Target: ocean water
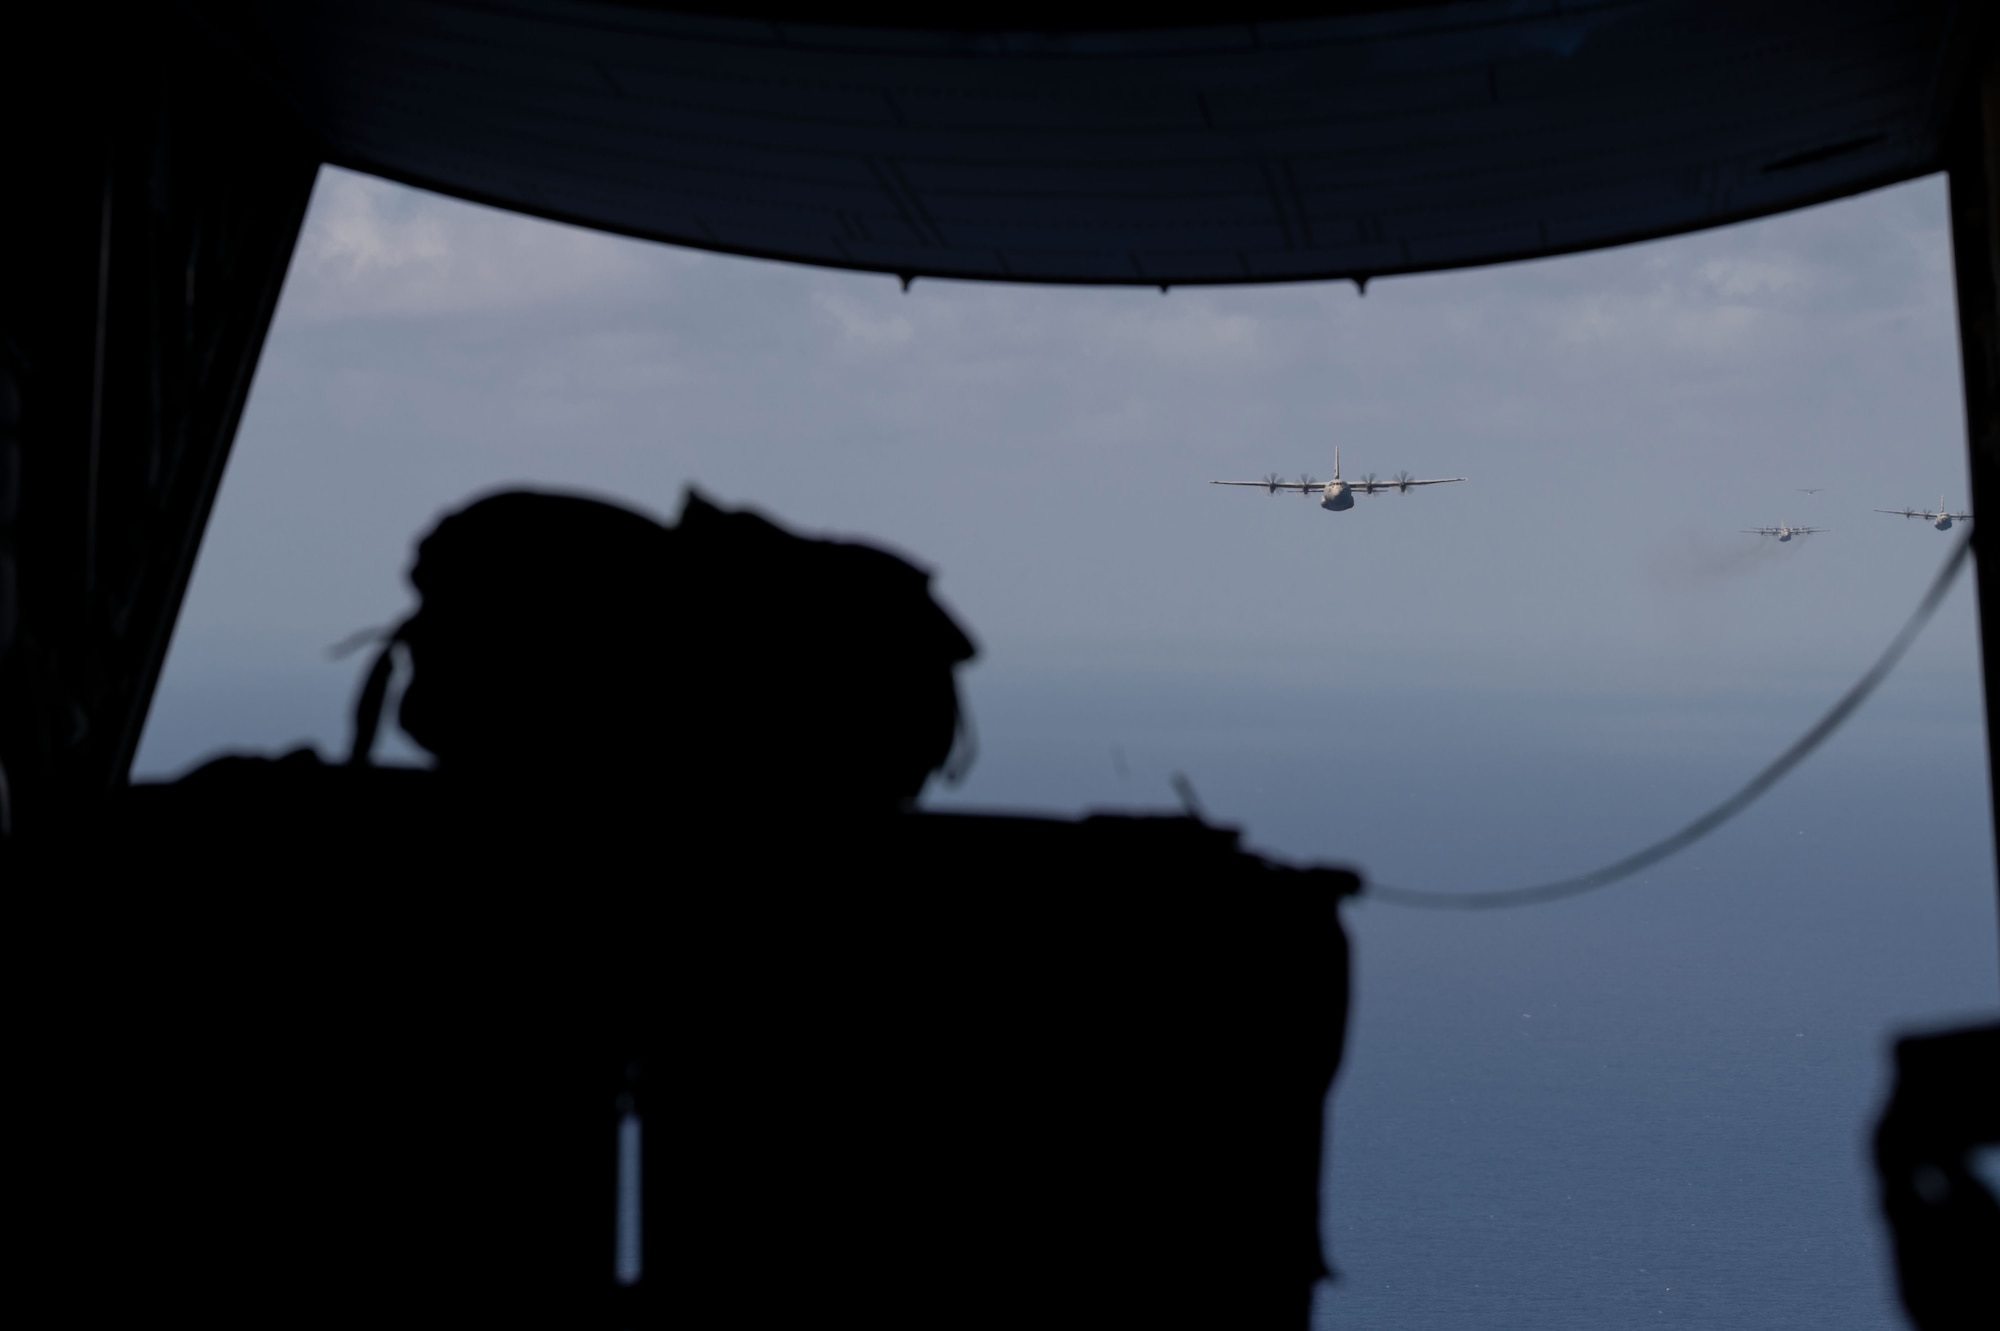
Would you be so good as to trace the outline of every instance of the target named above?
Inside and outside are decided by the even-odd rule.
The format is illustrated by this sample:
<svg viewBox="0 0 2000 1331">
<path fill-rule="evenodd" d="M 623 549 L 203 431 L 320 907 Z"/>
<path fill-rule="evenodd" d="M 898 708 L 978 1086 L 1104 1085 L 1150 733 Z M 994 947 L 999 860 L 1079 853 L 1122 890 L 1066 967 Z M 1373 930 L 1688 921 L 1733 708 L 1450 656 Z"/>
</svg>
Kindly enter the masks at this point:
<svg viewBox="0 0 2000 1331">
<path fill-rule="evenodd" d="M 1902 1325 L 1866 1152 L 1895 1034 L 1989 1016 L 2000 1006 L 2000 948 L 1976 684 L 1962 672 L 1900 681 L 1783 786 L 1714 838 L 1639 878 L 1578 900 L 1507 912 L 1433 914 L 1360 899 L 1348 911 L 1356 965 L 1347 1059 L 1331 1100 L 1325 1226 L 1338 1276 L 1317 1301 L 1321 1328 L 1888 1328 Z M 1004 683 L 976 696 L 988 738 L 987 777 L 949 800 L 1011 804 L 1054 790 L 1081 804 L 1171 804 L 1165 773 L 1184 770 L 1210 812 L 1282 858 L 1346 861 L 1407 887 L 1498 888 L 1591 868 L 1676 828 L 1730 791 L 1810 721 L 1821 691 L 1773 699 L 1433 698 L 1408 722 L 1394 696 L 1364 693 L 1323 721 L 1328 702 L 1277 686 L 1225 703 L 1198 681 L 1153 679 L 1113 693 L 1072 677 Z"/>
<path fill-rule="evenodd" d="M 1358 969 L 1350 1057 L 1334 1096 L 1327 1224 L 1342 1279 L 1320 1302 L 1325 1324 L 1344 1327 L 1899 1326 L 1865 1151 L 1884 1092 L 1891 1034 L 1993 1010 L 1996 941 L 1989 876 L 1930 856 L 1913 859 L 1873 833 L 1871 800 L 1811 781 L 1696 861 L 1605 892 L 1602 899 L 1510 915 L 1416 916 L 1361 902 L 1352 913 Z M 1917 788 L 1909 793 L 1950 809 L 1955 791 Z"/>
</svg>

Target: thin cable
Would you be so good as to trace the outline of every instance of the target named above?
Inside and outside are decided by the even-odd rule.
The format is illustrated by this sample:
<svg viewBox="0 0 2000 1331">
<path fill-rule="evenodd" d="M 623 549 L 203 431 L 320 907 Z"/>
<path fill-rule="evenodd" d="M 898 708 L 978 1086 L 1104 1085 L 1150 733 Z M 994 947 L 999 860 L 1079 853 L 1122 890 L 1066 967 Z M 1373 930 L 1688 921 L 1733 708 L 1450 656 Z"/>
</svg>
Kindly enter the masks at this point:
<svg viewBox="0 0 2000 1331">
<path fill-rule="evenodd" d="M 1536 904 L 1582 894 L 1629 878 L 1700 841 L 1749 807 L 1838 730 L 1890 673 L 1937 610 L 1967 560 L 1975 533 L 1969 531 L 1948 557 L 1921 602 L 1877 661 L 1811 728 L 1736 793 L 1674 834 L 1618 861 L 1583 875 L 1515 889 L 1489 892 L 1439 892 L 1370 884 L 1362 895 L 1398 905 L 1437 909 L 1481 910 Z"/>
</svg>

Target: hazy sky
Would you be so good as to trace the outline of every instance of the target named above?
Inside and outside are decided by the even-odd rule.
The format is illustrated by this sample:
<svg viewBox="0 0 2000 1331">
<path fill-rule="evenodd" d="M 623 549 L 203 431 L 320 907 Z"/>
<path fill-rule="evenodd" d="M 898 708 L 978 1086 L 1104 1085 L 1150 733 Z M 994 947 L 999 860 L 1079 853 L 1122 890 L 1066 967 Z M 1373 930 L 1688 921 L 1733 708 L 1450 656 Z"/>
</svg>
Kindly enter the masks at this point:
<svg viewBox="0 0 2000 1331">
<path fill-rule="evenodd" d="M 1350 858 L 1400 881 L 1457 870 L 1459 827 L 1517 803 L 1489 872 L 1502 880 L 1564 872 L 1684 821 L 1799 731 L 1889 639 L 1953 539 L 1871 508 L 1965 500 L 1961 410 L 1942 179 L 1702 235 L 1510 267 L 1350 284 L 1156 292 L 916 282 L 700 254 L 538 222 L 329 169 L 322 175 L 179 626 L 138 766 L 163 775 L 221 747 L 343 746 L 359 660 L 328 661 L 327 645 L 405 612 L 410 542 L 441 513 L 501 484 L 585 489 L 671 518 L 687 485 L 810 531 L 867 536 L 924 562 L 983 650 L 965 680 L 983 757 L 951 802 L 1056 809 L 1171 803 L 1168 774 L 1186 770 L 1211 811 L 1286 854 Z M 1900 672 L 1820 761 L 1952 760 L 1983 781 L 1972 598 L 1962 585 Z M 1328 473 L 1338 443 L 1348 474 L 1469 475 L 1468 483 L 1366 498 L 1337 515 L 1304 498 L 1208 486 L 1209 479 Z M 1663 801 L 1612 772 L 1689 770 L 1689 792 Z M 1784 547 L 1739 530 L 1782 520 L 1832 528 Z M 1535 804 L 1538 784 L 1567 781 L 1602 809 Z M 1881 765 L 1885 811 L 1909 800 Z M 770 587 L 767 612 L 784 615 L 788 588 Z M 1346 817 L 1365 798 L 1389 812 Z"/>
<path fill-rule="evenodd" d="M 328 169 L 318 188 L 170 658 L 139 769 L 170 772 L 217 745 L 345 744 L 344 703 L 358 666 L 325 662 L 325 645 L 403 611 L 409 543 L 441 512 L 499 484 L 587 489 L 671 517 L 687 484 L 807 530 L 865 535 L 920 559 L 985 649 L 967 684 L 978 717 L 1024 691 L 1098 683 L 1115 695 L 1145 678 L 1211 686 L 1217 722 L 1249 693 L 1298 695 L 1309 727 L 1401 708 L 1414 724 L 1474 698 L 1501 708 L 1618 700 L 1585 728 L 1557 725 L 1552 745 L 1732 745 L 1734 699 L 1800 721 L 1884 642 L 1945 550 L 1947 537 L 1869 509 L 1966 498 L 1942 181 L 1935 179 L 1725 231 L 1539 263 L 1353 285 L 1127 291 L 915 283 L 693 253 L 553 226 Z M 1369 499 L 1337 516 L 1304 499 L 1209 487 L 1208 479 L 1329 473 L 1337 443 L 1349 474 L 1470 475 L 1470 483 Z M 1974 670 L 1969 601 L 1962 592 L 1904 669 L 1903 691 Z M 1115 781 L 1112 745 L 1172 763 L 1108 722 L 1090 741 L 1090 776 Z M 1737 530 L 1785 520 L 1832 526 L 1829 536 L 1781 547 Z M 1063 806 L 1120 794 L 1084 783 L 990 796 Z M 985 724 L 987 754 L 1004 766 L 1009 734 Z"/>
<path fill-rule="evenodd" d="M 362 660 L 328 661 L 329 644 L 405 613 L 410 542 L 441 513 L 502 484 L 584 489 L 671 518 L 687 484 L 808 531 L 867 536 L 922 561 L 983 649 L 965 679 L 982 758 L 951 803 L 1058 810 L 1171 804 L 1170 773 L 1187 772 L 1209 810 L 1277 854 L 1347 860 L 1407 887 L 1490 888 L 1584 870 L 1681 825 L 1773 756 L 1874 659 L 1955 539 L 1870 509 L 1967 500 L 1944 186 L 1939 178 L 1704 235 L 1504 268 L 1347 284 L 1159 292 L 1004 287 L 859 276 L 693 253 L 535 222 L 328 169 L 322 174 L 140 751 L 140 774 L 170 774 L 221 748 L 343 747 Z M 1859 1146 L 1879 1090 L 1883 1038 L 1902 1024 L 1991 1009 L 1996 991 L 1993 873 L 1971 597 L 1962 585 L 1897 675 L 1819 757 L 1715 841 L 1613 893 L 1502 919 L 1354 913 L 1361 979 L 1331 1195 L 1347 1325 L 1550 1328 L 1549 1290 L 1585 1325 L 1889 1325 L 1888 1289 Z M 1469 483 L 1367 499 L 1347 513 L 1205 482 L 1329 470 L 1338 444 L 1347 474 L 1469 475 Z M 1683 1263 L 1677 1304 L 1591 1245 Z M 1832 530 L 1782 547 L 1738 530 L 1785 520 Z M 1605 1163 L 1589 1180 L 1562 1173 L 1587 1137 Z M 785 615 L 789 588 L 770 586 L 765 611 Z M 1545 1193 L 1542 1210 L 1478 1227 Z"/>
</svg>

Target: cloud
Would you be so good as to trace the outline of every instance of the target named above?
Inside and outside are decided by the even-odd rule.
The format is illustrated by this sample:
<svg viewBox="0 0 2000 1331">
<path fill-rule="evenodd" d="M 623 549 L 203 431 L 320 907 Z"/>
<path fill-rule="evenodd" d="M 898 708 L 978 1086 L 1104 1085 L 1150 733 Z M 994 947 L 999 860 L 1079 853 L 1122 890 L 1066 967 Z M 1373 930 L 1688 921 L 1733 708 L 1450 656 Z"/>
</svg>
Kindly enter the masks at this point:
<svg viewBox="0 0 2000 1331">
<path fill-rule="evenodd" d="M 814 310 L 834 327 L 842 341 L 872 348 L 899 346 L 909 341 L 915 330 L 915 325 L 905 313 L 884 313 L 881 300 L 863 300 L 853 291 L 822 285 L 811 292 Z"/>
<path fill-rule="evenodd" d="M 286 284 L 285 318 L 309 323 L 354 318 L 404 318 L 516 311 L 543 304 L 611 297 L 629 280 L 659 270 L 645 246 L 601 233 L 534 220 L 406 188 L 330 166 L 322 170 Z"/>
<path fill-rule="evenodd" d="M 1805 289 L 1813 279 L 1807 265 L 1797 254 L 1775 255 L 1720 255 L 1698 263 L 1693 274 L 1700 286 L 1716 297 L 1732 300 L 1779 296 Z"/>
</svg>

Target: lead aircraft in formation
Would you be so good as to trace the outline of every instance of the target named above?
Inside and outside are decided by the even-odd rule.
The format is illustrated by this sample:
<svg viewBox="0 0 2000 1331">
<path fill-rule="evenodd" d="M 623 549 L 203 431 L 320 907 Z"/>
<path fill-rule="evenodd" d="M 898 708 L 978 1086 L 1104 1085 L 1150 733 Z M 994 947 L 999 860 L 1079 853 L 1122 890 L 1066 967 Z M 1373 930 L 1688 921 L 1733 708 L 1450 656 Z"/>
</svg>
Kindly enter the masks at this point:
<svg viewBox="0 0 2000 1331">
<path fill-rule="evenodd" d="M 1752 529 L 1744 529 L 1745 533 L 1776 537 L 1779 542 L 1787 542 L 1796 537 L 1802 537 L 1822 532 L 1828 529 L 1819 527 L 1803 526 L 1796 527 L 1782 523 L 1777 526 Z"/>
<path fill-rule="evenodd" d="M 1942 494 L 1938 507 L 1933 511 L 1907 508 L 1894 510 L 1880 509 L 1874 511 L 1911 518 L 1921 518 L 1931 522 L 1935 529 L 1942 531 L 1950 530 L 1955 520 L 1968 520 L 1972 515 L 1968 513 L 1956 513 L 1945 511 Z"/>
<path fill-rule="evenodd" d="M 1354 493 L 1372 494 L 1392 490 L 1405 494 L 1413 487 L 1464 481 L 1466 477 L 1418 479 L 1403 471 L 1388 480 L 1379 480 L 1372 472 L 1356 480 L 1341 479 L 1339 450 L 1336 446 L 1332 480 L 1321 482 L 1306 474 L 1295 481 L 1286 481 L 1275 472 L 1258 481 L 1212 481 L 1211 484 L 1263 488 L 1270 494 L 1286 491 L 1320 495 L 1320 507 L 1333 511 L 1343 511 L 1354 507 Z"/>
</svg>

